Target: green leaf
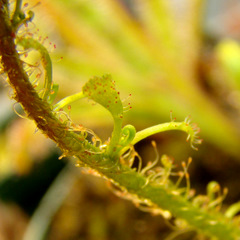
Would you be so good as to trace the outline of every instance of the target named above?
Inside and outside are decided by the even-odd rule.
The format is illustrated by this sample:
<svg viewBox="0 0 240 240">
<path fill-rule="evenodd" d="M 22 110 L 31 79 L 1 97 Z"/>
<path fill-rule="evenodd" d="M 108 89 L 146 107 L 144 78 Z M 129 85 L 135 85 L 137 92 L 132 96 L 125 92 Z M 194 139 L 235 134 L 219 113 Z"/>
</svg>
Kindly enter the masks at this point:
<svg viewBox="0 0 240 240">
<path fill-rule="evenodd" d="M 123 107 L 122 102 L 119 95 L 119 91 L 118 93 L 115 88 L 115 83 L 112 79 L 110 75 L 105 75 L 102 77 L 94 77 L 87 82 L 83 87 L 83 94 L 87 97 L 93 100 L 109 110 L 115 120 L 117 118 L 122 118 L 123 114 Z"/>
</svg>

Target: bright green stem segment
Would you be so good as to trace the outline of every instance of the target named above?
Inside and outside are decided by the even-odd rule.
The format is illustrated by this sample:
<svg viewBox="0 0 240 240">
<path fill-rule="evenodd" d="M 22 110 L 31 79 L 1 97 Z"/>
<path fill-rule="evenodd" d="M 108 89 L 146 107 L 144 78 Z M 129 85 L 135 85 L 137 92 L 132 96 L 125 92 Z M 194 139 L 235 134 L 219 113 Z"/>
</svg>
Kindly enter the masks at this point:
<svg viewBox="0 0 240 240">
<path fill-rule="evenodd" d="M 72 95 L 64 98 L 60 101 L 54 105 L 54 110 L 57 111 L 64 107 L 65 106 L 70 104 L 78 100 L 85 98 L 85 94 L 84 96 L 83 92 L 78 92 L 80 93 L 74 94 Z"/>
<path fill-rule="evenodd" d="M 239 240 L 240 230 L 237 226 L 232 223 L 230 219 L 225 218 L 221 213 L 217 212 L 205 211 L 196 207 L 189 201 L 184 197 L 180 195 L 175 194 L 167 189 L 166 186 L 152 183 L 146 185 L 146 178 L 140 174 L 135 171 L 131 171 L 128 167 L 124 167 L 122 172 L 117 174 L 116 172 L 106 172 L 105 175 L 114 181 L 118 185 L 122 186 L 128 192 L 133 194 L 133 200 L 137 197 L 142 200 L 145 199 L 145 203 L 147 203 L 151 206 L 152 205 L 167 211 L 181 219 L 185 219 L 189 224 L 191 226 L 199 230 L 209 236 L 216 237 L 212 239 L 225 240 Z M 123 195 L 124 198 L 124 192 Z"/>
<path fill-rule="evenodd" d="M 194 130 L 191 125 L 186 123 L 187 122 L 172 122 L 168 123 L 165 123 L 153 126 L 145 129 L 136 133 L 135 137 L 131 143 L 133 145 L 142 140 L 154 134 L 166 131 L 173 130 L 178 130 L 186 132 L 188 135 L 188 139 L 190 136 L 191 140 L 191 143 L 193 143 L 196 136 L 196 134 Z"/>
</svg>

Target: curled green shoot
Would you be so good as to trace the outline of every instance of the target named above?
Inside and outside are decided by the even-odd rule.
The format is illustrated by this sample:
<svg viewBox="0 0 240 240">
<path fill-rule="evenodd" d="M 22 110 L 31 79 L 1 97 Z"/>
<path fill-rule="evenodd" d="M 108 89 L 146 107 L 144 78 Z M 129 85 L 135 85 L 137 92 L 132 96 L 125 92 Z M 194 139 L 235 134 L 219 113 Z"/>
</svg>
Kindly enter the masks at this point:
<svg viewBox="0 0 240 240">
<path fill-rule="evenodd" d="M 39 52 L 41 56 L 41 59 L 43 67 L 45 71 L 44 87 L 44 91 L 41 97 L 42 97 L 43 100 L 47 101 L 50 94 L 51 94 L 52 82 L 52 64 L 50 56 L 47 49 L 39 42 L 36 40 L 32 38 L 28 38 L 20 37 L 22 38 L 17 38 L 17 44 L 21 45 L 25 50 L 29 49 L 33 49 Z"/>
<path fill-rule="evenodd" d="M 177 130 L 185 132 L 188 134 L 186 140 L 189 141 L 190 139 L 190 143 L 191 147 L 195 150 L 199 150 L 198 149 L 195 145 L 197 144 L 201 144 L 202 140 L 203 139 L 199 139 L 198 134 L 200 130 L 199 129 L 195 124 L 191 124 L 189 118 L 186 118 L 185 121 L 181 122 L 176 122 L 172 121 L 167 123 L 160 124 L 147 128 L 136 133 L 134 137 L 130 143 L 128 144 L 133 145 L 134 145 L 140 141 L 152 135 L 163 132 L 173 130 Z M 121 150 L 121 154 L 122 154 L 128 150 L 130 146 L 126 146 Z"/>
</svg>

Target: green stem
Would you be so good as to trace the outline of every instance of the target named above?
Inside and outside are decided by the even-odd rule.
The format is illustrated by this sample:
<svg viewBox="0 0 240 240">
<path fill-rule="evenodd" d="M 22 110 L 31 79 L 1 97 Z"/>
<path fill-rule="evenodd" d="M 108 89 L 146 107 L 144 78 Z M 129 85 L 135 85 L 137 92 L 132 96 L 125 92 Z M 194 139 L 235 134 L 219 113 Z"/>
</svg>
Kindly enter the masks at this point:
<svg viewBox="0 0 240 240">
<path fill-rule="evenodd" d="M 184 122 L 168 122 L 170 123 L 165 123 L 156 125 L 137 132 L 134 138 L 131 143 L 131 145 L 134 145 L 140 141 L 148 137 L 161 132 L 169 131 L 174 130 L 178 130 L 186 132 L 188 135 L 187 140 L 189 140 L 190 138 L 191 147 L 197 150 L 197 148 L 192 144 L 196 144 L 201 143 L 201 139 L 197 139 L 196 133 L 197 135 L 197 127 L 195 130 L 194 128 L 191 124 Z M 125 146 L 121 151 L 121 155 L 129 149 L 129 146 Z"/>
<path fill-rule="evenodd" d="M 150 183 L 146 185 L 146 178 L 139 173 L 135 171 L 131 171 L 128 167 L 124 167 L 121 173 L 116 174 L 116 172 L 106 172 L 105 175 L 109 178 L 113 180 L 118 186 L 123 186 L 123 189 L 127 190 L 128 193 L 133 194 L 131 199 L 145 200 L 144 203 L 156 208 L 160 208 L 168 211 L 174 216 L 176 216 L 181 219 L 185 219 L 188 223 L 191 226 L 195 229 L 197 229 L 209 236 L 215 237 L 219 240 L 237 240 L 240 235 L 240 229 L 229 220 L 224 217 L 221 213 L 217 212 L 205 211 L 194 206 L 191 202 L 186 200 L 186 198 L 170 191 L 163 185 L 158 184 L 154 183 Z M 123 195 L 124 198 L 124 192 Z"/>
<path fill-rule="evenodd" d="M 131 143 L 133 145 L 146 138 L 154 134 L 171 130 L 178 130 L 183 131 L 189 134 L 190 134 L 191 140 L 192 142 L 194 139 L 195 133 L 191 126 L 192 125 L 187 124 L 184 122 L 171 122 L 169 123 L 165 123 L 153 126 L 145 129 L 136 133 L 135 137 Z"/>
<path fill-rule="evenodd" d="M 72 95 L 64 98 L 57 103 L 53 106 L 55 112 L 56 111 L 57 111 L 65 106 L 70 104 L 78 100 L 82 99 L 86 97 L 83 93 L 84 92 L 80 92 L 76 94 L 74 94 Z"/>
</svg>

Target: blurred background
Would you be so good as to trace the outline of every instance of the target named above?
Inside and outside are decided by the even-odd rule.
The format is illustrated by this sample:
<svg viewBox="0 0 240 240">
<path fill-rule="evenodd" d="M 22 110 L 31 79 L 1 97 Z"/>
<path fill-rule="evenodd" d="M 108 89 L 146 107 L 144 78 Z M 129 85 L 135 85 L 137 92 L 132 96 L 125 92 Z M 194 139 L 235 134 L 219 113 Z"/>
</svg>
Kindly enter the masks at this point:
<svg viewBox="0 0 240 240">
<path fill-rule="evenodd" d="M 215 180 L 230 190 L 225 201 L 226 206 L 240 199 L 239 175 L 240 167 L 240 50 L 240 2 L 236 0 L 173 0 L 169 1 L 159 0 L 154 1 L 140 0 L 44 0 L 23 3 L 25 13 L 30 10 L 35 12 L 34 22 L 30 23 L 27 30 L 49 50 L 53 64 L 53 80 L 60 85 L 56 101 L 68 95 L 79 92 L 86 81 L 93 76 L 99 76 L 109 73 L 116 82 L 121 98 L 131 103 L 132 109 L 126 112 L 124 118 L 125 124 L 132 124 L 139 130 L 157 124 L 170 121 L 170 110 L 179 122 L 190 115 L 193 122 L 197 123 L 201 130 L 200 136 L 204 140 L 198 151 L 194 151 L 186 141 L 186 134 L 174 131 L 155 135 L 139 143 L 136 147 L 145 164 L 155 158 L 151 140 L 156 140 L 160 155 L 166 154 L 172 157 L 177 165 L 191 156 L 193 160 L 189 170 L 192 188 L 199 194 L 205 193 L 206 185 L 210 180 Z M 18 116 L 15 112 L 18 107 L 10 100 L 11 92 L 2 75 L 0 83 L 0 240 L 39 239 L 75 240 L 85 239 L 96 240 L 129 239 L 160 240 L 171 234 L 172 226 L 161 217 L 138 210 L 132 203 L 115 196 L 104 180 L 87 174 L 85 170 L 74 167 L 74 159 L 57 159 L 61 154 L 53 142 L 43 136 L 31 121 Z M 110 136 L 113 126 L 110 114 L 101 107 L 82 100 L 71 105 L 71 110 L 65 109 L 75 122 L 93 130 L 104 142 Z M 197 239 L 194 232 L 186 232 L 180 239 Z"/>
</svg>

